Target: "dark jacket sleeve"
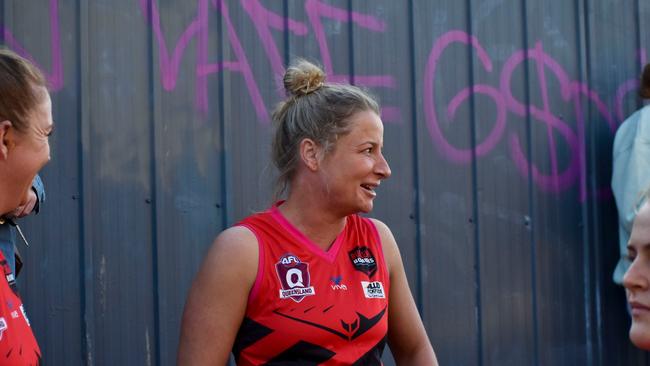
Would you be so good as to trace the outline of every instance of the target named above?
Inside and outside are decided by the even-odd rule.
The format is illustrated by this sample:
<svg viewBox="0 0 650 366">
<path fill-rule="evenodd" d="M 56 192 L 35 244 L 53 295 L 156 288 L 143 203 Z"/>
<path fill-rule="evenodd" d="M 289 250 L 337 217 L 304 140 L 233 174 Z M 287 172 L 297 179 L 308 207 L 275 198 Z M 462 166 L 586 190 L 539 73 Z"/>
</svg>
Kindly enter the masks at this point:
<svg viewBox="0 0 650 366">
<path fill-rule="evenodd" d="M 37 202 L 34 208 L 33 213 L 37 214 L 39 212 L 42 202 L 44 202 L 46 197 L 43 183 L 39 175 L 36 175 L 32 183 L 32 188 L 35 192 L 37 196 Z"/>
</svg>

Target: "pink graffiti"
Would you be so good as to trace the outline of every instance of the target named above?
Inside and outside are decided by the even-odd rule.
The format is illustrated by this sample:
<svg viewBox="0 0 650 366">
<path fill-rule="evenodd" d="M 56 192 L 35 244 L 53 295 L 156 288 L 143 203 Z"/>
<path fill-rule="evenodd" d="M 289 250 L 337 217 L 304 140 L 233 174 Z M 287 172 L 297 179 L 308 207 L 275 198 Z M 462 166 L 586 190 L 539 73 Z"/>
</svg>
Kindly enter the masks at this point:
<svg viewBox="0 0 650 366">
<path fill-rule="evenodd" d="M 180 61 L 182 55 L 189 42 L 199 30 L 207 28 L 207 23 L 201 23 L 207 20 L 202 17 L 204 11 L 207 0 L 201 0 L 199 3 L 199 14 L 195 20 L 185 29 L 175 46 L 171 57 L 167 46 L 167 42 L 161 28 L 159 11 L 155 1 L 148 0 L 140 0 L 139 4 L 147 20 L 152 23 L 153 32 L 159 47 L 159 61 L 162 85 L 165 90 L 173 90 L 176 85 Z"/>
<path fill-rule="evenodd" d="M 521 117 L 531 116 L 531 121 L 542 123 L 545 127 L 549 158 L 550 172 L 544 172 L 526 156 L 519 136 L 513 132 L 508 136 L 508 144 L 511 157 L 520 174 L 526 178 L 530 173 L 536 186 L 545 191 L 554 192 L 561 192 L 573 186 L 579 177 L 580 201 L 587 200 L 585 128 L 587 122 L 585 114 L 586 104 L 591 104 L 606 123 L 611 133 L 615 132 L 617 125 L 606 104 L 595 91 L 590 89 L 588 84 L 571 79 L 561 65 L 545 52 L 541 42 L 537 42 L 534 48 L 515 52 L 504 64 L 501 72 L 499 89 L 482 83 L 464 88 L 451 99 L 447 107 L 447 119 L 452 121 L 459 106 L 474 93 L 479 93 L 489 97 L 496 106 L 496 117 L 491 132 L 481 141 L 477 141 L 475 148 L 459 148 L 450 143 L 445 136 L 441 127 L 435 104 L 435 81 L 438 64 L 446 49 L 453 44 L 470 45 L 486 72 L 493 72 L 493 66 L 489 57 L 477 38 L 463 31 L 452 30 L 439 37 L 433 46 L 426 66 L 424 84 L 425 112 L 429 134 L 435 146 L 445 158 L 456 163 L 469 163 L 474 155 L 478 158 L 490 153 L 503 137 L 508 112 Z M 539 86 L 542 106 L 521 102 L 512 94 L 511 81 L 514 71 L 527 62 L 534 66 L 536 82 L 530 84 Z M 547 81 L 548 76 L 554 77 L 559 83 L 559 95 L 564 102 L 572 103 L 575 114 L 576 131 L 563 119 L 557 116 L 552 112 L 549 100 L 549 89 Z M 561 165 L 557 154 L 558 136 L 569 149 L 569 157 Z M 633 85 L 631 81 L 623 84 L 617 93 L 616 100 L 617 106 Z M 606 194 L 606 189 L 597 188 L 599 197 Z"/>
<path fill-rule="evenodd" d="M 220 10 L 226 24 L 231 47 L 232 47 L 238 61 L 222 62 L 216 64 L 220 64 L 227 68 L 234 71 L 238 71 L 242 73 L 251 98 L 258 116 L 264 122 L 268 122 L 269 118 L 264 101 L 262 97 L 254 77 L 243 47 L 242 46 L 229 15 L 228 8 L 224 0 L 212 0 L 212 5 L 216 8 Z M 201 68 L 199 68 L 198 75 L 203 75 Z M 207 65 L 208 68 L 212 65 Z M 209 71 L 204 74 L 207 75 Z"/>
<path fill-rule="evenodd" d="M 536 186 L 547 192 L 563 192 L 578 183 L 581 201 L 588 198 L 585 131 L 588 119 L 604 121 L 612 135 L 624 117 L 624 102 L 639 85 L 636 75 L 620 84 L 613 97 L 611 110 L 601 96 L 586 83 L 572 79 L 558 62 L 545 51 L 541 42 L 536 42 L 533 48 L 514 52 L 503 65 L 499 75 L 499 85 L 476 84 L 465 87 L 450 98 L 446 108 L 446 120 L 453 124 L 458 109 L 477 94 L 489 98 L 496 108 L 491 130 L 473 148 L 462 148 L 455 146 L 446 138 L 436 106 L 436 78 L 439 72 L 439 64 L 449 46 L 457 44 L 469 47 L 479 62 L 480 72 L 491 73 L 495 71 L 493 63 L 478 38 L 463 31 L 453 30 L 444 34 L 435 41 L 429 55 L 424 73 L 424 109 L 429 136 L 440 153 L 451 162 L 465 164 L 489 154 L 504 138 L 508 114 L 529 118 L 532 123 L 541 123 L 543 134 L 535 137 L 536 142 L 543 138 L 548 142 L 548 158 L 528 156 L 519 135 L 512 131 L 506 139 L 510 157 L 520 174 L 525 177 L 531 176 Z M 206 112 L 209 106 L 208 83 L 210 75 L 225 71 L 237 73 L 242 77 L 254 109 L 261 123 L 269 123 L 269 114 L 247 55 L 231 17 L 228 3 L 222 0 L 197 0 L 196 16 L 191 20 L 175 42 L 170 42 L 165 35 L 157 2 L 153 0 L 137 0 L 145 19 L 151 26 L 157 48 L 161 84 L 164 90 L 172 92 L 176 88 L 181 61 L 191 42 L 195 42 L 195 104 L 200 111 Z M 271 69 L 277 78 L 282 74 L 285 64 L 273 32 L 287 33 L 299 37 L 314 37 L 325 69 L 333 82 L 351 82 L 368 87 L 397 88 L 396 78 L 392 75 L 352 75 L 336 73 L 334 66 L 323 19 L 355 26 L 371 32 L 386 32 L 387 24 L 373 16 L 336 7 L 319 0 L 305 0 L 303 4 L 307 21 L 301 21 L 278 14 L 264 7 L 259 0 L 240 0 L 239 4 L 252 22 Z M 59 21 L 58 0 L 49 0 L 50 42 L 51 59 L 50 70 L 44 70 L 52 91 L 59 91 L 64 85 L 64 78 Z M 209 24 L 211 12 L 220 14 L 226 34 L 224 47 L 229 47 L 232 60 L 209 60 Z M 525 65 L 532 65 L 531 85 L 539 87 L 540 105 L 518 99 L 513 93 L 511 82 L 514 73 Z M 40 65 L 8 28 L 0 26 L 0 32 L 6 44 L 20 54 Z M 553 113 L 549 96 L 554 92 L 561 101 L 571 106 L 574 114 L 564 119 Z M 400 107 L 387 105 L 382 110 L 382 117 L 389 122 L 401 121 Z M 638 49 L 638 58 L 641 65 L 647 64 L 646 49 Z M 606 187 L 597 187 L 595 196 L 606 197 L 611 194 Z M 558 157 L 558 147 L 567 146 L 567 157 Z M 558 91 L 550 90 L 549 85 L 558 85 Z M 546 161 L 543 169 L 539 161 Z M 548 83 L 552 77 L 557 83 Z"/>
<path fill-rule="evenodd" d="M 64 78 L 60 37 L 60 33 L 58 9 L 58 0 L 50 0 L 49 5 L 50 34 L 51 62 L 51 69 L 49 72 L 43 68 L 37 60 L 23 47 L 10 30 L 2 26 L 0 30 L 3 39 L 9 47 L 22 56 L 28 59 L 43 71 L 48 81 L 49 87 L 51 91 L 58 91 L 64 86 Z"/>
<path fill-rule="evenodd" d="M 513 134 L 510 138 L 510 147 L 516 166 L 524 176 L 528 176 L 528 170 L 530 165 L 534 182 L 544 190 L 558 192 L 564 190 L 572 184 L 577 176 L 579 159 L 577 148 L 577 136 L 566 123 L 554 115 L 550 109 L 548 98 L 548 90 L 546 82 L 545 67 L 549 68 L 553 75 L 558 79 L 560 86 L 560 94 L 563 100 L 568 101 L 572 98 L 571 82 L 568 76 L 561 66 L 543 51 L 539 41 L 534 48 L 526 51 L 522 50 L 516 53 L 505 63 L 501 77 L 501 90 L 508 108 L 517 115 L 524 116 L 528 113 L 536 120 L 546 124 L 551 166 L 551 171 L 549 175 L 544 174 L 533 164 L 529 162 L 522 151 L 518 136 Z M 510 81 L 512 72 L 527 59 L 531 59 L 535 61 L 536 68 L 543 104 L 541 109 L 534 105 L 525 105 L 514 98 L 511 92 Z M 569 146 L 571 155 L 568 166 L 564 171 L 559 172 L 556 150 L 556 146 L 553 134 L 555 128 L 565 140 Z"/>
<path fill-rule="evenodd" d="M 476 49 L 478 57 L 486 71 L 492 71 L 492 64 L 486 52 L 475 37 L 461 31 L 450 31 L 439 38 L 433 47 L 426 66 L 424 84 L 425 112 L 429 133 L 435 147 L 445 156 L 454 162 L 466 163 L 472 160 L 472 150 L 457 148 L 448 142 L 440 128 L 434 103 L 428 101 L 435 100 L 434 80 L 438 62 L 445 49 L 451 44 L 456 42 L 464 44 L 469 44 Z M 506 119 L 504 103 L 498 90 L 490 86 L 481 84 L 461 91 L 453 98 L 448 108 L 448 115 L 452 119 L 459 105 L 473 93 L 482 93 L 493 99 L 497 108 L 497 117 L 492 130 L 484 141 L 477 144 L 475 151 L 477 156 L 482 156 L 490 152 L 498 142 L 504 130 Z"/>
<path fill-rule="evenodd" d="M 321 2 L 317 0 L 307 0 L 305 3 L 305 10 L 312 26 L 318 43 L 325 71 L 329 76 L 330 80 L 340 82 L 350 82 L 350 76 L 338 74 L 334 72 L 331 56 L 325 33 L 324 28 L 321 22 L 321 17 L 328 18 L 341 22 L 346 22 L 351 21 L 364 28 L 378 32 L 384 32 L 386 27 L 385 23 L 371 16 L 347 11 Z M 379 86 L 395 88 L 395 81 L 393 77 L 386 75 L 372 76 L 354 75 L 354 83 L 367 86 Z"/>
<path fill-rule="evenodd" d="M 235 59 L 212 62 L 207 61 L 209 40 L 208 34 L 209 9 L 207 0 L 198 0 L 197 14 L 178 40 L 171 57 L 167 48 L 167 41 L 163 33 L 158 9 L 154 0 L 139 0 L 140 7 L 146 18 L 151 24 L 159 50 L 160 70 L 163 88 L 168 91 L 175 90 L 180 61 L 189 43 L 193 40 L 197 39 L 196 74 L 196 106 L 205 113 L 208 108 L 208 96 L 207 77 L 211 74 L 220 72 L 225 70 L 241 74 L 258 117 L 262 123 L 268 123 L 269 119 L 268 111 L 247 57 L 231 18 L 228 6 L 224 0 L 210 0 L 211 7 L 220 13 L 227 31 L 228 45 L 232 49 Z M 281 16 L 264 7 L 258 0 L 241 0 L 241 5 L 253 23 L 272 69 L 278 78 L 283 72 L 284 66 L 279 49 L 270 30 L 289 31 L 298 36 L 307 36 L 309 29 L 303 22 Z M 342 22 L 350 20 L 359 26 L 374 31 L 383 32 L 386 27 L 384 23 L 371 16 L 345 10 L 324 4 L 316 0 L 306 0 L 305 9 L 318 43 L 325 70 L 329 74 L 332 81 L 349 81 L 349 76 L 334 74 L 327 40 L 320 19 L 324 17 Z M 388 75 L 355 75 L 353 82 L 370 87 L 396 88 L 395 77 Z M 399 107 L 387 106 L 384 111 L 383 117 L 391 122 L 400 120 Z"/>
<path fill-rule="evenodd" d="M 623 101 L 627 94 L 637 89 L 639 85 L 639 81 L 636 77 L 628 80 L 621 84 L 617 90 L 615 100 L 616 116 L 618 120 L 622 122 L 624 120 L 625 116 L 623 109 Z M 641 48 L 638 55 L 641 66 L 647 64 L 647 59 L 646 52 L 645 48 Z"/>
<path fill-rule="evenodd" d="M 212 1 L 211 5 L 222 13 L 228 32 L 228 37 L 237 59 L 236 61 L 223 61 L 215 63 L 208 63 L 208 33 L 209 5 L 208 0 L 199 0 L 197 4 L 197 15 L 184 31 L 176 44 L 172 55 L 170 56 L 167 46 L 167 41 L 163 33 L 160 21 L 160 15 L 155 1 L 149 0 L 139 0 L 140 7 L 146 18 L 151 23 L 159 51 L 160 72 L 163 88 L 168 91 L 175 90 L 180 62 L 186 48 L 193 39 L 197 38 L 196 72 L 195 79 L 196 106 L 203 112 L 207 111 L 208 106 L 207 79 L 208 75 L 225 69 L 240 72 L 243 76 L 253 104 L 257 114 L 263 121 L 268 121 L 268 115 L 265 105 L 242 46 L 231 22 L 227 6 L 223 1 Z"/>
<path fill-rule="evenodd" d="M 252 20 L 272 67 L 273 71 L 276 75 L 282 75 L 284 71 L 283 61 L 277 46 L 271 32 L 271 28 L 282 31 L 290 30 L 295 35 L 303 36 L 307 34 L 308 30 L 307 26 L 303 23 L 290 18 L 285 18 L 277 14 L 270 11 L 262 6 L 258 0 L 241 1 L 242 6 Z"/>
<path fill-rule="evenodd" d="M 151 23 L 156 40 L 158 44 L 160 71 L 163 88 L 168 91 L 175 90 L 180 62 L 186 48 L 192 39 L 197 38 L 195 89 L 196 105 L 199 110 L 206 112 L 208 107 L 207 76 L 212 73 L 225 69 L 242 73 L 253 104 L 258 115 L 263 121 L 268 121 L 268 116 L 264 103 L 240 42 L 236 34 L 229 16 L 227 5 L 220 1 L 212 1 L 212 6 L 222 13 L 228 32 L 228 37 L 237 57 L 237 61 L 225 61 L 214 63 L 209 63 L 207 58 L 208 52 L 208 35 L 209 5 L 208 0 L 199 0 L 197 4 L 197 16 L 184 31 L 176 44 L 172 55 L 170 56 L 167 46 L 167 42 L 162 30 L 159 11 L 155 1 L 149 0 L 139 0 L 140 7 L 146 18 Z"/>
</svg>

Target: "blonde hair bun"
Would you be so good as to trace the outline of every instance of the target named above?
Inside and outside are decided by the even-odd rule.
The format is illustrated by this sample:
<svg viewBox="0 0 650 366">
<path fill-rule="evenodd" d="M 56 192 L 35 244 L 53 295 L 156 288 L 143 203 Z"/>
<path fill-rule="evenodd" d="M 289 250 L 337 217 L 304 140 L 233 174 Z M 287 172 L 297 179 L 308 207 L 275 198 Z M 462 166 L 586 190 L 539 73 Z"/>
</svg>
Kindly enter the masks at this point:
<svg viewBox="0 0 650 366">
<path fill-rule="evenodd" d="M 298 59 L 287 68 L 283 78 L 284 88 L 289 95 L 298 96 L 306 95 L 319 89 L 323 86 L 325 79 L 325 74 L 321 68 L 303 59 Z"/>
</svg>

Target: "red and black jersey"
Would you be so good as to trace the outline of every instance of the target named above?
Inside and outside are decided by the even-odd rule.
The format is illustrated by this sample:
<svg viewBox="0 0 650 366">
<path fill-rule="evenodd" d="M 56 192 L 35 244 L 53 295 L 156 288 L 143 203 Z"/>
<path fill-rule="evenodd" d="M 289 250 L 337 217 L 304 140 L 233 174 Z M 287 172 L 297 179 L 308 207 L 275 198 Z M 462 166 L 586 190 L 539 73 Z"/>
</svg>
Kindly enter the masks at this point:
<svg viewBox="0 0 650 366">
<path fill-rule="evenodd" d="M 384 260 L 380 239 L 375 225 L 368 219 L 353 215 L 347 217 L 345 227 L 327 251 L 322 250 L 284 218 L 275 205 L 268 211 L 250 216 L 237 225 L 248 227 L 256 236 L 259 244 L 259 266 L 256 280 L 250 294 L 245 316 L 236 338 L 233 351 L 238 365 L 382 365 L 381 356 L 386 342 L 388 309 L 389 277 Z"/>
<path fill-rule="evenodd" d="M 41 352 L 34 336 L 24 309 L 23 304 L 16 291 L 14 276 L 2 252 L 0 250 L 0 262 L 4 275 L 4 279 L 0 279 L 0 366 L 17 366 L 40 365 L 41 359 Z"/>
</svg>

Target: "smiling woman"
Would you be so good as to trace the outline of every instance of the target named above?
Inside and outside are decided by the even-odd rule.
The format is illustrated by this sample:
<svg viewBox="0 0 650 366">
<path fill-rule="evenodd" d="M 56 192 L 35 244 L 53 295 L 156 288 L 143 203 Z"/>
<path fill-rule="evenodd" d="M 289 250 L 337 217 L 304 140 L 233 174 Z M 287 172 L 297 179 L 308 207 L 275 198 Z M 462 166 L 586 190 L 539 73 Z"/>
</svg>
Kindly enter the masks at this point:
<svg viewBox="0 0 650 366">
<path fill-rule="evenodd" d="M 650 350 L 650 188 L 649 186 L 640 201 L 638 212 L 634 221 L 632 230 L 628 244 L 628 257 L 631 264 L 624 276 L 623 281 L 623 285 L 625 286 L 632 317 L 632 324 L 630 330 L 630 339 L 636 346 L 643 349 Z"/>
<path fill-rule="evenodd" d="M 23 206 L 28 199 L 34 177 L 37 173 L 50 159 L 50 152 L 48 138 L 53 128 L 50 97 L 45 85 L 45 80 L 40 71 L 26 60 L 10 51 L 0 49 L 0 178 L 0 223 L 4 223 L 4 216 Z M 39 365 L 41 358 L 40 349 L 34 337 L 21 301 L 15 289 L 14 276 L 1 251 L 0 253 L 0 268 L 4 273 L 4 278 L 0 280 L 0 365 Z"/>
<path fill-rule="evenodd" d="M 377 196 L 376 188 L 392 173 L 382 153 L 384 131 L 377 102 L 363 90 L 351 85 L 326 83 L 322 69 L 306 61 L 299 60 L 287 69 L 283 81 L 289 97 L 279 104 L 273 116 L 277 126 L 273 147 L 273 160 L 279 171 L 276 193 L 277 203 L 266 211 L 249 217 L 216 237 L 193 284 L 184 310 L 178 357 L 178 365 L 224 365 L 232 351 L 239 366 L 271 364 L 381 365 L 381 356 L 387 340 L 398 365 L 437 365 L 435 355 L 418 314 L 410 291 L 397 245 L 388 227 L 380 221 L 361 217 L 357 213 L 369 213 Z"/>
<path fill-rule="evenodd" d="M 53 128 L 50 97 L 45 85 L 45 80 L 40 71 L 24 59 L 10 51 L 0 49 L 0 176 L 6 179 L 1 180 L 0 211 L 1 216 L 17 208 L 27 196 L 36 173 L 49 161 L 50 157 L 48 138 Z"/>
</svg>

